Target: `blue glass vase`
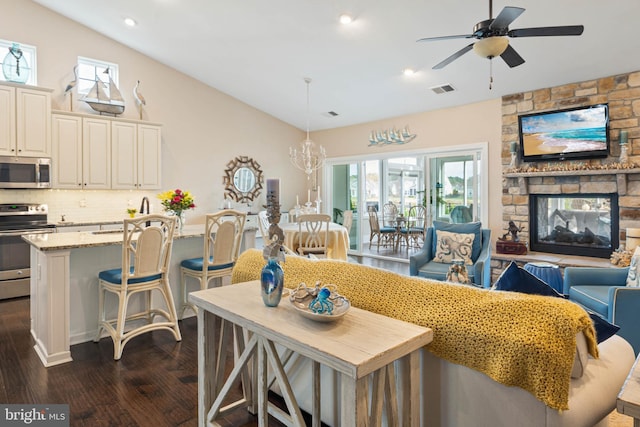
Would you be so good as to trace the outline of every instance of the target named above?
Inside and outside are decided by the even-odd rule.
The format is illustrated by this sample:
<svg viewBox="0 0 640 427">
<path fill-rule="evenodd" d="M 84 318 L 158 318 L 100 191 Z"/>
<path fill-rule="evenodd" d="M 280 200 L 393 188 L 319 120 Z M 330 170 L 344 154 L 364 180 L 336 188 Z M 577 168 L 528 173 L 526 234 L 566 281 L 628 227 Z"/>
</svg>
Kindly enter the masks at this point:
<svg viewBox="0 0 640 427">
<path fill-rule="evenodd" d="M 261 274 L 261 293 L 264 304 L 269 307 L 276 307 L 280 302 L 282 295 L 284 283 L 284 272 L 276 258 L 269 258 L 266 265 L 263 268 Z"/>
</svg>

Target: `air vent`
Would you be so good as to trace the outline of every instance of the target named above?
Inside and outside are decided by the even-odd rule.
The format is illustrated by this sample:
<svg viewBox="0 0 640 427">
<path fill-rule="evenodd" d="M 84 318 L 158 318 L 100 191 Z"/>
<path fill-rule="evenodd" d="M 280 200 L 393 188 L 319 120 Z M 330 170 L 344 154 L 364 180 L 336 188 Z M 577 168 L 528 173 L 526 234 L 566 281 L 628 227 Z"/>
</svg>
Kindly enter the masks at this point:
<svg viewBox="0 0 640 427">
<path fill-rule="evenodd" d="M 443 85 L 431 87 L 430 89 L 437 94 L 441 94 L 454 91 L 455 89 L 452 85 L 448 84 L 443 84 Z"/>
</svg>

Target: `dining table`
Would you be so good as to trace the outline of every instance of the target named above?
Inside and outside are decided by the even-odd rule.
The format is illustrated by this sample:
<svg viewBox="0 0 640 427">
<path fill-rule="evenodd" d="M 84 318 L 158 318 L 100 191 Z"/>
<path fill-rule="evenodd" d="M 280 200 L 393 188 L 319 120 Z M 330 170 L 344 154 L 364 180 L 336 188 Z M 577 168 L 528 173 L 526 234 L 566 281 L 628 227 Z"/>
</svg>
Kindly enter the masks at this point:
<svg viewBox="0 0 640 427">
<path fill-rule="evenodd" d="M 331 222 L 329 225 L 329 234 L 327 242 L 327 251 L 326 258 L 347 261 L 347 254 L 350 246 L 349 233 L 345 226 Z M 299 223 L 286 223 L 279 226 L 284 231 L 284 245 L 296 253 L 299 244 Z M 303 228 L 302 232 L 305 234 L 307 233 Z M 325 233 L 324 228 L 320 233 Z M 303 234 L 303 239 L 306 237 Z"/>
</svg>

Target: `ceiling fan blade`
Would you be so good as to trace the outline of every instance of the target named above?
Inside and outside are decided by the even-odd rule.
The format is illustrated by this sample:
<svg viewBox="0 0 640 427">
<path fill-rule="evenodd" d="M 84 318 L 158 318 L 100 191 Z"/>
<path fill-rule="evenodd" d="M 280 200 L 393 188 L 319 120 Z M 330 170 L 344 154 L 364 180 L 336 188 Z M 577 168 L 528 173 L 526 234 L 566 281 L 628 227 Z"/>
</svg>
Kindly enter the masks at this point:
<svg viewBox="0 0 640 427">
<path fill-rule="evenodd" d="M 441 69 L 447 65 L 463 55 L 469 51 L 473 48 L 474 43 L 472 43 L 456 52 L 444 60 L 432 67 L 432 69 Z"/>
<path fill-rule="evenodd" d="M 507 35 L 510 37 L 525 37 L 548 36 L 578 36 L 582 34 L 584 29 L 584 25 L 575 25 L 573 26 L 540 27 L 536 28 L 526 28 L 510 30 Z"/>
<path fill-rule="evenodd" d="M 474 36 L 472 35 L 452 35 L 450 36 L 429 37 L 418 39 L 417 42 L 432 41 L 445 40 L 452 39 L 467 38 L 471 38 Z"/>
<path fill-rule="evenodd" d="M 504 52 L 500 55 L 507 65 L 512 68 L 520 65 L 524 63 L 525 61 L 515 50 L 510 44 Z"/>
<path fill-rule="evenodd" d="M 511 23 L 525 11 L 525 9 L 517 7 L 505 6 L 502 10 L 489 26 L 489 29 L 494 30 L 506 29 Z"/>
</svg>

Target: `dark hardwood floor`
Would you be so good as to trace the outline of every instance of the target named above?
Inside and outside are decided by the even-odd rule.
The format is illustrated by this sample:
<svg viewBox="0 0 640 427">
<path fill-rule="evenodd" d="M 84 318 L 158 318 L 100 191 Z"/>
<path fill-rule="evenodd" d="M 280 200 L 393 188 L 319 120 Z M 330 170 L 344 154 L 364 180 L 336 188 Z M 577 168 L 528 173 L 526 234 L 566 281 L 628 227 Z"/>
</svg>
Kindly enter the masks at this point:
<svg viewBox="0 0 640 427">
<path fill-rule="evenodd" d="M 97 343 L 89 342 L 71 346 L 73 362 L 47 368 L 43 367 L 33 348 L 34 342 L 29 331 L 29 297 L 0 301 L 0 402 L 20 404 L 70 404 L 70 426 L 152 426 L 156 427 L 197 426 L 197 324 L 195 316 L 180 322 L 183 341 L 175 342 L 171 333 L 166 331 L 155 331 L 132 339 L 126 346 L 121 361 L 113 361 L 113 344 L 108 337 Z M 257 426 L 257 419 L 246 411 L 239 409 L 219 422 L 223 426 L 234 427 Z M 358 262 L 407 274 L 409 265 L 364 257 L 350 262 Z M 270 419 L 269 426 L 281 426 L 277 420 Z M 278 404 L 278 398 L 271 397 Z"/>
</svg>

